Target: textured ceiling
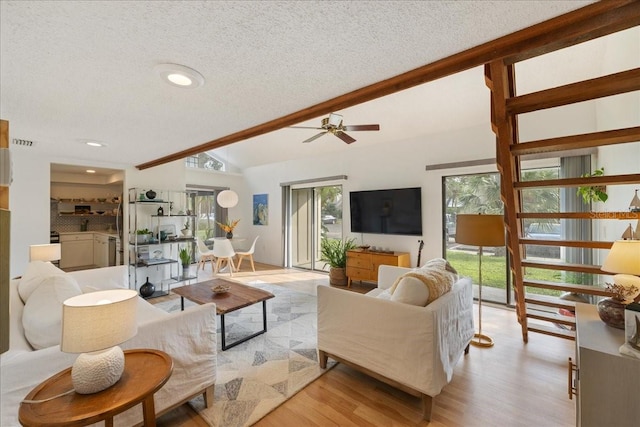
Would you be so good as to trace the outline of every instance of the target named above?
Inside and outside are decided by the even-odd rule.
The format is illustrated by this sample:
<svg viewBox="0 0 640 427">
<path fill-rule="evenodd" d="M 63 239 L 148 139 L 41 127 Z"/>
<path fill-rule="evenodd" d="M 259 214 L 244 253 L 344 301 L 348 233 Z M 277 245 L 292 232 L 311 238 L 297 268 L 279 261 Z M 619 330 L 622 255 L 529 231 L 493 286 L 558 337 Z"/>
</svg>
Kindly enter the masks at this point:
<svg viewBox="0 0 640 427">
<path fill-rule="evenodd" d="M 0 1 L 0 117 L 10 121 L 10 137 L 36 141 L 35 150 L 51 157 L 120 165 L 140 164 L 263 123 L 353 90 L 377 82 L 591 3 L 592 1 L 303 1 Z M 448 78 L 456 80 L 457 93 L 445 92 L 438 82 L 349 109 L 346 124 L 381 123 L 382 130 L 369 138 L 370 144 L 412 137 L 420 133 L 432 133 L 446 126 L 470 126 L 487 120 L 487 97 L 479 68 Z M 323 150 L 348 149 L 335 137 L 325 136 L 313 144 L 299 144 L 310 135 L 308 131 L 284 129 L 275 137 L 266 136 L 235 145 L 232 161 L 241 168 L 282 159 L 282 149 L 254 150 L 255 144 L 280 143 L 289 158 L 318 154 Z M 207 79 L 204 87 L 182 90 L 162 82 L 154 71 L 155 64 L 179 63 L 198 70 Z M 429 99 L 432 105 L 423 107 L 429 120 L 416 121 L 396 106 L 409 105 L 414 109 Z M 109 146 L 96 150 L 82 144 L 86 140 L 102 141 Z M 454 124 L 443 117 L 449 107 L 459 114 Z M 365 133 L 354 134 L 360 144 Z"/>
</svg>

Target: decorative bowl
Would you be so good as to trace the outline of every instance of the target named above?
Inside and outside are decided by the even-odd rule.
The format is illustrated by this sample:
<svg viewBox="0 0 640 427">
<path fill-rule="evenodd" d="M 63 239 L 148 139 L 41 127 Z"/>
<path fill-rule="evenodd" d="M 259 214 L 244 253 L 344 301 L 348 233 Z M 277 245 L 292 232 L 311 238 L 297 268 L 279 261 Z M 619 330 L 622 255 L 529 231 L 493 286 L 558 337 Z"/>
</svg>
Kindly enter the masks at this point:
<svg viewBox="0 0 640 427">
<path fill-rule="evenodd" d="M 102 215 L 106 212 L 102 210 L 99 210 L 95 212 L 99 215 Z"/>
<path fill-rule="evenodd" d="M 222 294 L 228 292 L 230 288 L 228 285 L 218 285 L 211 288 L 211 289 L 214 294 Z"/>
<path fill-rule="evenodd" d="M 106 202 L 107 199 L 105 198 L 97 198 L 97 201 L 102 203 Z"/>
</svg>

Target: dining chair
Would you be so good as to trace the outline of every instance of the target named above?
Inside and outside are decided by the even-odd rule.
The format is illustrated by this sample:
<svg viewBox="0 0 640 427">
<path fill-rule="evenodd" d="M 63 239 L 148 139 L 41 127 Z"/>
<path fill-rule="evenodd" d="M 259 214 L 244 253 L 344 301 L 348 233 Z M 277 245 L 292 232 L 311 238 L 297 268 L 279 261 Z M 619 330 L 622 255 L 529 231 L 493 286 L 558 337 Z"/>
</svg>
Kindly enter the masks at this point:
<svg viewBox="0 0 640 427">
<path fill-rule="evenodd" d="M 230 240 L 225 238 L 215 238 L 214 241 L 213 254 L 216 259 L 216 266 L 215 264 L 214 274 L 216 274 L 220 271 L 220 267 L 223 262 L 226 262 L 229 268 L 229 273 L 232 277 L 235 266 L 232 258 L 236 255 Z"/>
<path fill-rule="evenodd" d="M 259 236 L 256 236 L 253 241 L 251 247 L 247 250 L 237 250 L 236 255 L 238 259 L 237 264 L 236 271 L 240 271 L 240 267 L 243 259 L 248 256 L 251 264 L 252 271 L 255 272 L 255 270 L 253 258 L 253 254 L 255 250 L 256 241 L 258 240 Z"/>
<path fill-rule="evenodd" d="M 210 261 L 211 265 L 212 271 L 214 271 L 214 266 L 215 256 L 213 250 L 209 249 L 199 236 L 196 239 L 198 250 L 200 254 L 200 258 L 198 262 L 198 269 L 202 268 L 204 270 L 205 265 L 206 261 Z"/>
</svg>

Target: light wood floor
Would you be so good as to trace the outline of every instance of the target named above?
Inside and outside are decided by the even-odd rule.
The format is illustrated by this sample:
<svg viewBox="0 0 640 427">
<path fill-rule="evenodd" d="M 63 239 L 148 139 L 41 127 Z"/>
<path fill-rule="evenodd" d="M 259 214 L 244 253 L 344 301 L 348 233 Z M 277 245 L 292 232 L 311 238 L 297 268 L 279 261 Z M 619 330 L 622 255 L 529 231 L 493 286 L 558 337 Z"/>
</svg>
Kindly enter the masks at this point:
<svg viewBox="0 0 640 427">
<path fill-rule="evenodd" d="M 574 402 L 567 398 L 567 357 L 574 357 L 574 342 L 539 334 L 529 334 L 529 344 L 524 344 L 513 310 L 483 304 L 483 332 L 491 336 L 497 344 L 491 349 L 471 348 L 470 353 L 458 362 L 452 380 L 437 397 L 431 423 L 421 420 L 419 400 L 340 364 L 312 383 L 257 423 L 258 427 L 339 426 L 420 426 L 443 427 L 525 426 L 530 427 L 549 426 L 558 427 L 575 425 Z M 256 263 L 255 273 L 243 265 L 243 272 L 234 275 L 233 279 L 246 283 L 258 280 L 312 293 L 318 285 L 328 286 L 328 275 L 298 270 L 284 269 Z M 157 426 L 204 426 L 208 425 L 187 405 L 183 405 L 159 418 Z M 373 285 L 355 283 L 354 291 L 367 292 Z M 199 281 L 212 278 L 208 265 L 204 273 L 200 272 Z M 178 298 L 174 295 L 163 298 Z"/>
</svg>

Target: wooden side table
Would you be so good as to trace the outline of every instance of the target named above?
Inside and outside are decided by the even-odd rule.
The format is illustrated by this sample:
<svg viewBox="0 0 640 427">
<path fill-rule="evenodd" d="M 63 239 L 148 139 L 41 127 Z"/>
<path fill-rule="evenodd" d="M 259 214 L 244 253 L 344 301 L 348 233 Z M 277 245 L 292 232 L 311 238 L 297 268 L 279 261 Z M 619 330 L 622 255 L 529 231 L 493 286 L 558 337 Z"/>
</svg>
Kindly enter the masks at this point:
<svg viewBox="0 0 640 427">
<path fill-rule="evenodd" d="M 85 394 L 71 393 L 49 401 L 40 403 L 22 403 L 19 410 L 19 420 L 22 425 L 30 427 L 51 426 L 83 426 L 105 420 L 105 427 L 113 427 L 113 417 L 142 402 L 144 426 L 156 426 L 153 394 L 166 383 L 171 375 L 173 367 L 173 362 L 170 356 L 161 351 L 153 349 L 135 349 L 125 351 L 125 368 L 121 379 L 109 389 L 93 394 Z M 71 367 L 53 376 L 34 388 L 25 398 L 25 400 L 41 400 L 64 393 L 73 388 L 71 380 Z"/>
</svg>

